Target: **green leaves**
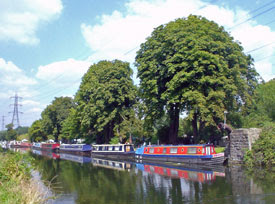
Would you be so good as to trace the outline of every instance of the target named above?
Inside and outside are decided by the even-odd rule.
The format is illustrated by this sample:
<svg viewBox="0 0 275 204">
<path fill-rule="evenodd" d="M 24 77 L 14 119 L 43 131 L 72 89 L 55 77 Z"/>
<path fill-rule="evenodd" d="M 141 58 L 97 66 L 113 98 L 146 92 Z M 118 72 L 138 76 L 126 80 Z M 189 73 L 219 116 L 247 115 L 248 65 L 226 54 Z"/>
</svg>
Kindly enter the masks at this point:
<svg viewBox="0 0 275 204">
<path fill-rule="evenodd" d="M 130 131 L 123 131 L 127 126 L 125 123 L 135 117 L 133 108 L 136 102 L 137 91 L 131 79 L 132 71 L 129 66 L 129 63 L 124 62 L 117 60 L 112 61 L 101 61 L 96 64 L 92 65 L 88 71 L 84 76 L 78 92 L 77 92 L 75 100 L 78 105 L 76 109 L 79 116 L 81 130 L 84 131 L 91 132 L 85 137 L 98 137 L 98 141 L 103 142 L 109 142 L 111 138 L 115 135 L 119 137 L 125 137 Z"/>
<path fill-rule="evenodd" d="M 141 81 L 140 86 L 146 105 L 150 108 L 146 116 L 154 119 L 162 117 L 163 110 L 169 111 L 168 107 L 173 104 L 179 104 L 180 110 L 189 112 L 190 119 L 195 119 L 193 114 L 196 110 L 196 120 L 198 119 L 209 124 L 215 125 L 215 120 L 221 120 L 225 109 L 232 111 L 239 110 L 242 105 L 248 103 L 251 99 L 251 94 L 257 82 L 256 78 L 257 74 L 252 65 L 252 60 L 242 52 L 242 47 L 237 43 L 233 41 L 233 38 L 215 23 L 204 18 L 190 15 L 187 19 L 179 19 L 160 26 L 153 31 L 150 37 L 141 45 L 141 49 L 137 52 L 136 61 L 136 65 L 138 69 L 138 75 Z M 174 121 L 171 117 L 170 122 Z"/>
</svg>

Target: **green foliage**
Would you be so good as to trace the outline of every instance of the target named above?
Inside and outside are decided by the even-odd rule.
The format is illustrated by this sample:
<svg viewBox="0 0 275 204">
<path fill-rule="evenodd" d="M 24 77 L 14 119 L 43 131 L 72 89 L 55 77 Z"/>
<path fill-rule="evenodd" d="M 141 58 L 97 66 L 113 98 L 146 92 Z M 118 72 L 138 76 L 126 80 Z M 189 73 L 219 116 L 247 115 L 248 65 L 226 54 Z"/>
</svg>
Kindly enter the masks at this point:
<svg viewBox="0 0 275 204">
<path fill-rule="evenodd" d="M 0 131 L 0 142 L 2 140 L 6 140 L 6 137 L 7 131 Z"/>
<path fill-rule="evenodd" d="M 79 114 L 77 114 L 77 110 L 74 108 L 72 108 L 68 116 L 64 121 L 62 125 L 62 128 L 60 138 L 63 141 L 70 140 L 78 138 L 81 138 L 82 136 L 80 129 L 80 123 Z"/>
<path fill-rule="evenodd" d="M 0 203 L 7 204 L 12 203 L 16 203 L 20 204 L 23 203 L 27 203 L 26 200 L 27 195 L 24 195 L 22 187 L 23 188 L 29 188 L 25 185 L 26 186 L 20 185 L 25 181 L 29 181 L 30 177 L 30 159 L 28 156 L 17 153 L 1 153 L 0 151 L 0 161 L 1 159 L 0 166 Z"/>
<path fill-rule="evenodd" d="M 76 112 L 72 114 L 71 122 L 67 123 L 73 123 L 74 128 L 79 128 L 80 134 L 90 140 L 95 140 L 96 138 L 97 143 L 108 143 L 112 137 L 116 136 L 121 138 L 126 138 L 133 128 L 135 122 L 134 118 L 136 117 L 134 106 L 136 102 L 136 98 L 137 92 L 135 87 L 131 78 L 132 72 L 128 63 L 117 60 L 112 61 L 101 61 L 91 66 L 88 71 L 84 76 L 81 84 L 75 98 L 76 104 L 77 102 Z M 70 131 L 75 134 L 76 130 L 75 129 Z"/>
<path fill-rule="evenodd" d="M 42 126 L 42 121 L 41 119 L 39 120 L 34 121 L 28 131 L 29 139 L 32 142 L 37 142 L 46 141 L 48 139 L 46 133 L 43 131 Z"/>
<path fill-rule="evenodd" d="M 12 141 L 10 140 L 16 140 L 17 136 L 17 132 L 13 129 L 13 124 L 8 124 L 7 126 L 6 124 L 7 131 L 6 136 L 6 140 Z"/>
<path fill-rule="evenodd" d="M 22 126 L 18 127 L 14 130 L 16 131 L 18 135 L 20 135 L 28 133 L 28 127 L 20 127 Z"/>
<path fill-rule="evenodd" d="M 243 117 L 243 126 L 246 127 L 262 127 L 266 126 L 266 123 L 275 122 L 275 102 L 274 104 L 275 98 L 275 79 L 272 80 L 266 83 L 260 84 L 257 88 L 254 95 L 253 96 L 253 104 L 251 107 L 247 116 Z"/>
<path fill-rule="evenodd" d="M 274 152 L 275 148 L 275 122 L 270 122 L 272 123 L 266 123 L 266 126 L 262 128 L 262 132 L 260 135 L 259 139 L 253 144 L 251 152 L 249 149 L 246 153 L 244 160 L 246 165 L 251 168 L 257 166 L 262 166 L 270 168 L 275 166 L 275 156 Z"/>
<path fill-rule="evenodd" d="M 234 42 L 232 37 L 222 28 L 215 23 L 204 18 L 194 16 L 190 16 L 186 19 L 178 19 L 165 25 L 158 26 L 142 45 L 136 56 L 136 64 L 141 82 L 140 87 L 147 109 L 146 119 L 153 121 L 158 118 L 161 118 L 166 111 L 170 117 L 170 127 L 175 126 L 175 131 L 170 133 L 177 135 L 178 118 L 181 111 L 187 111 L 189 120 L 192 121 L 193 129 L 193 135 L 195 136 L 200 132 L 197 128 L 203 128 L 210 125 L 215 126 L 218 121 L 222 120 L 224 110 L 233 111 L 239 110 L 243 105 L 249 106 L 251 103 L 251 95 L 257 83 L 257 74 L 252 64 L 252 59 L 243 53 L 243 49 L 238 43 Z M 169 133 L 169 137 L 174 136 Z"/>
<path fill-rule="evenodd" d="M 41 123 L 43 133 L 44 132 L 48 135 L 53 135 L 56 142 L 57 140 L 58 142 L 58 136 L 60 135 L 62 126 L 63 123 L 68 116 L 70 112 L 70 109 L 74 107 L 75 105 L 72 98 L 70 97 L 57 97 L 59 98 L 55 98 L 51 105 L 48 105 L 45 110 L 41 113 L 42 118 Z"/>
<path fill-rule="evenodd" d="M 114 137 L 110 140 L 110 144 L 118 144 L 120 142 L 118 137 Z"/>
</svg>

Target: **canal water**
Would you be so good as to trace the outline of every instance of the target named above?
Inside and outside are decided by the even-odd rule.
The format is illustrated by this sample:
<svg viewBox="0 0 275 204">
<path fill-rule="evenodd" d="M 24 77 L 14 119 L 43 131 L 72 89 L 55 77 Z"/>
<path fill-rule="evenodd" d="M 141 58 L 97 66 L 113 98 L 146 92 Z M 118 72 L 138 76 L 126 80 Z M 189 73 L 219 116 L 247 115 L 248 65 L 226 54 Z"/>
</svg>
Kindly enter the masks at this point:
<svg viewBox="0 0 275 204">
<path fill-rule="evenodd" d="M 178 203 L 219 203 L 223 204 L 232 203 L 245 204 L 257 203 L 275 204 L 275 175 L 271 173 L 260 170 L 255 173 L 246 171 L 240 166 L 228 167 L 217 167 L 213 168 L 194 166 L 184 166 L 177 164 L 161 164 L 123 161 L 117 161 L 72 155 L 68 154 L 58 154 L 33 150 L 30 154 L 34 159 L 35 165 L 40 174 L 41 180 L 48 186 L 50 182 L 50 188 L 56 198 L 48 203 L 63 204 L 77 203 L 114 204 L 149 203 L 155 204 Z"/>
</svg>

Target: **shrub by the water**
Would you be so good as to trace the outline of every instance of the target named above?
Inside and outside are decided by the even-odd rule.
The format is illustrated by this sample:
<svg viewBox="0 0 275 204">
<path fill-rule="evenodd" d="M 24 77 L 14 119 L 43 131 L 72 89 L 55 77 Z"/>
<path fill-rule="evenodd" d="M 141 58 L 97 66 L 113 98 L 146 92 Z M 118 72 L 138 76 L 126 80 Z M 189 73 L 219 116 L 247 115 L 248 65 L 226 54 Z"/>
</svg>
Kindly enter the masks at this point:
<svg viewBox="0 0 275 204">
<path fill-rule="evenodd" d="M 248 150 L 245 156 L 244 160 L 246 165 L 251 168 L 257 166 L 271 168 L 275 166 L 275 122 L 271 122 L 267 124 L 262 128 L 262 131 L 259 138 L 253 145 L 252 150 Z"/>
<path fill-rule="evenodd" d="M 7 152 L 4 153 L 0 151 L 0 204 L 24 204 L 39 203 L 43 203 L 44 199 L 41 191 L 40 193 L 38 187 L 35 183 L 31 178 L 31 171 L 30 158 L 26 155 L 21 154 L 17 153 Z"/>
</svg>

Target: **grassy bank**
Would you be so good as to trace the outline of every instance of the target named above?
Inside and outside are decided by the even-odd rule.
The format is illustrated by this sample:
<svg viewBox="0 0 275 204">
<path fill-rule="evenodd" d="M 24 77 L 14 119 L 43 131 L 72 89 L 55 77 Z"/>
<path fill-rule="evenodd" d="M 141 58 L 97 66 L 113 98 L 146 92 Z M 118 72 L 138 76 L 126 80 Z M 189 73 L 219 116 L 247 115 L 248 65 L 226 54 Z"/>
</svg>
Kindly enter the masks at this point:
<svg viewBox="0 0 275 204">
<path fill-rule="evenodd" d="M 28 156 L 17 153 L 5 152 L 5 153 L 0 150 L 0 204 L 26 204 L 43 203 L 43 192 L 40 192 L 37 183 L 31 179 L 31 171 L 30 160 Z"/>
</svg>

